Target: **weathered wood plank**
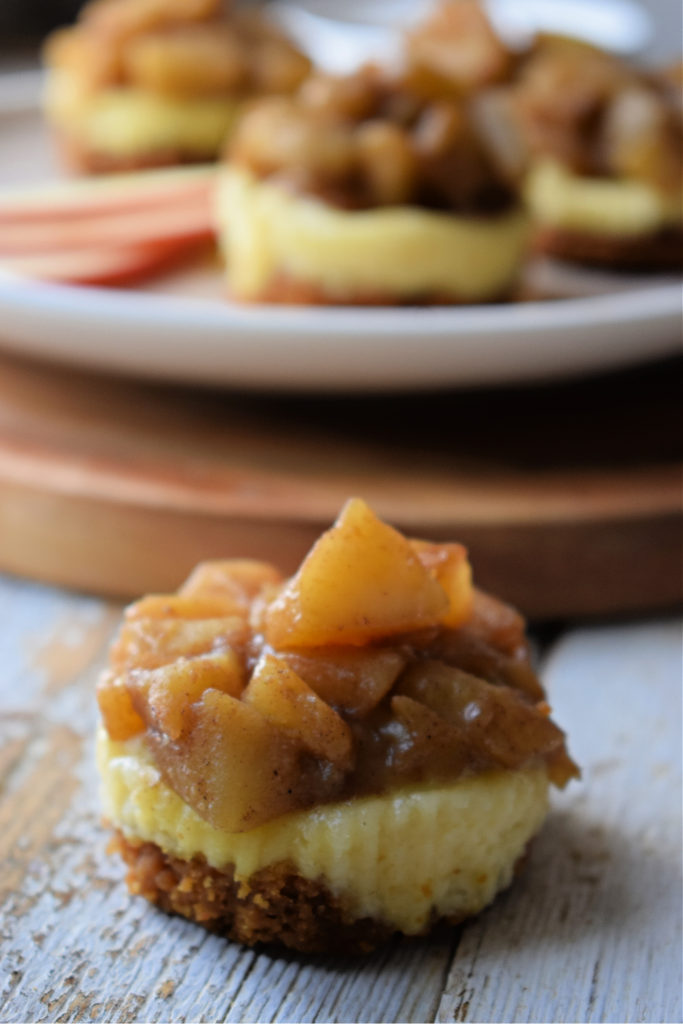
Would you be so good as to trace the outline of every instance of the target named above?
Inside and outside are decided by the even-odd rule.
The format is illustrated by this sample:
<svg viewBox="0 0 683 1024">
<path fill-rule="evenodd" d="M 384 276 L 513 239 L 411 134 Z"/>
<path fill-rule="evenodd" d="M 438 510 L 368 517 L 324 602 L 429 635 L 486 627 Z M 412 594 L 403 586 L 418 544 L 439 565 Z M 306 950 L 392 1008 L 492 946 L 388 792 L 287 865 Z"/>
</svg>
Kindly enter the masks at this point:
<svg viewBox="0 0 683 1024">
<path fill-rule="evenodd" d="M 572 751 L 583 768 L 583 780 L 556 799 L 554 813 L 533 848 L 531 862 L 517 886 L 489 911 L 465 929 L 438 1013 L 439 1021 L 681 1021 L 681 637 L 677 622 L 579 631 L 564 638 L 552 652 L 544 671 L 557 717 L 570 734 Z"/>
</svg>

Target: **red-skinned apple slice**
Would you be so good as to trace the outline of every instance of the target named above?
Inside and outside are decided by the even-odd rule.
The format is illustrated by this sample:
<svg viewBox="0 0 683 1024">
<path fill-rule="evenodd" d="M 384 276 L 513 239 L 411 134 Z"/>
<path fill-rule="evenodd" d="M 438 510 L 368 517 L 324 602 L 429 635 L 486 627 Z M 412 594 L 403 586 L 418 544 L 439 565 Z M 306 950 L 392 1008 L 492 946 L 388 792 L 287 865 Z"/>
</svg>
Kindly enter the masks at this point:
<svg viewBox="0 0 683 1024">
<path fill-rule="evenodd" d="M 162 241 L 116 245 L 92 246 L 66 251 L 41 253 L 0 259 L 0 270 L 7 270 L 18 275 L 55 283 L 67 284 L 112 286 L 135 284 L 173 267 L 196 253 L 205 244 L 185 239 L 169 239 Z"/>
<path fill-rule="evenodd" d="M 4 190 L 0 192 L 0 225 L 25 224 L 64 220 L 72 221 L 76 218 L 153 209 L 209 200 L 215 176 L 215 165 L 201 167 L 151 171 L 64 182 L 21 189 Z"/>
<path fill-rule="evenodd" d="M 72 221 L 61 219 L 53 222 L 47 218 L 39 222 L 6 225 L 0 224 L 0 257 L 48 252 L 79 250 L 93 246 L 101 247 L 160 241 L 199 241 L 212 239 L 215 232 L 210 202 L 205 195 L 188 201 L 175 202 L 167 207 L 120 212 L 94 214 L 88 218 L 80 217 Z"/>
</svg>

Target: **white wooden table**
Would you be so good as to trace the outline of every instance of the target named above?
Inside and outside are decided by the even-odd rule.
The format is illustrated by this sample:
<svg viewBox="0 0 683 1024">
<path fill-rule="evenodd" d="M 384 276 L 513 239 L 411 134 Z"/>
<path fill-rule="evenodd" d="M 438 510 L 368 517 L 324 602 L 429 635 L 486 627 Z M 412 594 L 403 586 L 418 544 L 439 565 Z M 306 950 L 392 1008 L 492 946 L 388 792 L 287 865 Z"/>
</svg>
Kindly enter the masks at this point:
<svg viewBox="0 0 683 1024">
<path fill-rule="evenodd" d="M 557 718 L 569 733 L 571 750 L 583 768 L 583 778 L 559 797 L 521 878 L 489 911 L 461 928 L 445 930 L 426 941 L 398 941 L 368 959 L 343 961 L 249 950 L 210 935 L 186 921 L 168 917 L 126 892 L 121 864 L 106 855 L 107 834 L 100 826 L 92 740 L 96 714 L 92 689 L 121 607 L 0 575 L 0 1021 L 62 1021 L 662 1021 L 681 1022 L 681 648 L 679 623 L 675 618 L 568 629 L 543 646 L 543 670 Z"/>
</svg>

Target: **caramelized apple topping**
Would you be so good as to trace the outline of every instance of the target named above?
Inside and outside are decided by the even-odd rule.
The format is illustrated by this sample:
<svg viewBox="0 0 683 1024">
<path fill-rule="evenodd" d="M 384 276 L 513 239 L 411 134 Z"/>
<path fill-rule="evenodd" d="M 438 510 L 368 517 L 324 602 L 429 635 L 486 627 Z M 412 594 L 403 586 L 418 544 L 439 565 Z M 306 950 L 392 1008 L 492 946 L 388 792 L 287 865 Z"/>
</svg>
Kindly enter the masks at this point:
<svg viewBox="0 0 683 1024">
<path fill-rule="evenodd" d="M 345 77 L 319 73 L 310 76 L 295 96 L 257 103 L 243 116 L 226 156 L 262 178 L 273 178 L 285 186 L 320 198 L 341 208 L 359 209 L 393 205 L 418 205 L 436 209 L 487 214 L 509 207 L 516 197 L 510 175 L 485 132 L 480 132 L 467 97 L 448 87 L 426 94 L 416 89 L 408 72 L 392 77 L 371 65 Z"/>
<path fill-rule="evenodd" d="M 416 90 L 431 95 L 440 95 L 447 91 L 466 92 L 502 81 L 509 76 L 514 60 L 513 54 L 497 35 L 482 6 L 477 0 L 450 0 L 439 5 L 428 18 L 406 35 L 406 54 L 411 80 Z"/>
<path fill-rule="evenodd" d="M 273 25 L 256 13 L 239 11 L 226 12 L 219 0 L 92 0 L 83 8 L 77 25 L 50 36 L 46 49 L 47 64 L 68 70 L 84 87 L 97 88 L 114 85 L 130 85 L 163 95 L 185 97 L 264 95 L 290 92 L 298 87 L 310 71 L 310 61 Z"/>
<path fill-rule="evenodd" d="M 379 519 L 360 498 L 348 502 L 333 527 L 321 536 L 292 578 L 286 581 L 268 564 L 241 560 L 206 563 L 197 568 L 177 594 L 148 596 L 130 607 L 112 653 L 112 667 L 98 685 L 98 700 L 105 727 L 114 741 L 139 736 L 146 743 L 167 783 L 213 826 L 230 831 L 248 830 L 295 809 L 416 783 L 449 782 L 474 773 L 546 766 L 550 780 L 561 787 L 578 772 L 565 749 L 563 734 L 550 719 L 543 689 L 531 667 L 523 620 L 512 608 L 474 588 L 466 550 L 460 545 L 409 539 Z"/>
<path fill-rule="evenodd" d="M 244 688 L 244 668 L 238 655 L 232 649 L 220 653 L 200 655 L 190 658 L 180 658 L 169 665 L 148 669 L 133 669 L 126 675 L 126 686 L 133 706 L 146 726 L 172 740 L 178 740 L 187 729 L 188 723 L 185 717 L 186 709 L 201 699 L 205 691 L 210 689 L 220 691 L 238 698 Z"/>
<path fill-rule="evenodd" d="M 187 708 L 187 729 L 180 739 L 173 741 L 158 729 L 147 729 L 146 740 L 167 783 L 203 817 L 216 827 L 232 832 L 246 831 L 290 811 L 332 798 L 343 790 L 344 773 L 331 762 L 314 756 L 292 735 L 271 721 L 250 704 L 215 689 L 207 689 L 199 700 Z"/>
<path fill-rule="evenodd" d="M 352 742 L 349 727 L 335 710 L 317 695 L 286 661 L 266 653 L 257 662 L 248 685 L 241 698 L 256 709 L 267 719 L 294 738 L 303 747 L 319 759 L 336 765 L 346 772 L 351 769 L 353 762 Z"/>
<path fill-rule="evenodd" d="M 174 25 L 201 22 L 219 14 L 221 5 L 220 0 L 93 0 L 83 8 L 80 21 L 105 35 L 121 38 L 130 38 L 151 30 L 167 28 Z"/>
<path fill-rule="evenodd" d="M 123 624 L 111 653 L 112 664 L 116 670 L 126 670 L 134 668 L 155 668 L 172 662 L 181 657 L 194 657 L 226 649 L 245 650 L 249 634 L 248 622 L 241 616 L 226 616 L 222 617 L 185 620 L 175 618 L 136 618 Z"/>
<path fill-rule="evenodd" d="M 636 68 L 612 55 L 575 40 L 558 37 L 546 37 L 538 40 L 532 52 L 523 63 L 518 79 L 507 96 L 512 101 L 511 122 L 516 120 L 531 157 L 538 155 L 550 156 L 580 174 L 615 177 L 642 181 L 662 191 L 675 193 L 680 190 L 683 155 L 683 113 L 679 92 L 675 89 L 671 73 L 651 74 Z"/>
</svg>

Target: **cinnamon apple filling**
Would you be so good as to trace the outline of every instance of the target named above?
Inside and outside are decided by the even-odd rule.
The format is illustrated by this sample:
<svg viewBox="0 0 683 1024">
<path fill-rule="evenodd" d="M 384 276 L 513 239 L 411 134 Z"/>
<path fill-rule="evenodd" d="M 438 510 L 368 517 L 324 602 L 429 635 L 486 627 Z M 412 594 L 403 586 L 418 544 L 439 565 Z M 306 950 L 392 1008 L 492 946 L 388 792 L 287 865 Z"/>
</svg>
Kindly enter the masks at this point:
<svg viewBox="0 0 683 1024">
<path fill-rule="evenodd" d="M 424 930 L 435 917 L 457 917 L 477 911 L 510 881 L 513 867 L 545 815 L 549 782 L 563 787 L 576 772 L 529 661 L 523 621 L 512 609 L 473 587 L 466 552 L 461 545 L 409 540 L 377 518 L 361 499 L 353 499 L 289 581 L 263 562 L 209 562 L 197 568 L 177 594 L 146 597 L 129 608 L 97 694 L 104 725 L 98 743 L 105 813 L 129 844 L 153 843 L 166 857 L 205 865 L 248 893 L 252 878 L 276 864 L 323 887 L 345 923 L 367 916 L 410 934 Z M 244 942 L 255 937 L 234 923 L 218 921 Z M 426 844 L 420 861 L 415 848 Z"/>
</svg>

